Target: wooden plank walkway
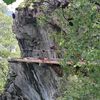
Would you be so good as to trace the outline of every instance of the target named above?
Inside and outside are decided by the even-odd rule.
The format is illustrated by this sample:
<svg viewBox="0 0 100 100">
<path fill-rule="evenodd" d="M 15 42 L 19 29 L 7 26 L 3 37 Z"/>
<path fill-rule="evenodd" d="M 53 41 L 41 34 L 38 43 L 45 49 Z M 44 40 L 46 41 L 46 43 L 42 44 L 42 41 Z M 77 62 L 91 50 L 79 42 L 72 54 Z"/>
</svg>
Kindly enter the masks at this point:
<svg viewBox="0 0 100 100">
<path fill-rule="evenodd" d="M 20 62 L 33 63 L 41 63 L 53 65 L 60 65 L 59 61 L 55 60 L 50 60 L 46 58 L 40 58 L 40 59 L 29 57 L 25 57 L 27 58 L 13 58 L 8 60 L 8 62 Z"/>
<path fill-rule="evenodd" d="M 30 57 L 26 57 L 24 58 L 16 58 L 8 59 L 8 62 L 20 62 L 33 63 L 40 63 L 38 64 L 42 63 L 43 64 L 56 65 L 60 66 L 61 64 L 60 63 L 61 59 L 55 59 L 41 58 L 36 58 Z M 68 61 L 67 63 L 66 61 L 66 64 L 71 65 L 73 65 L 73 62 L 72 61 Z M 83 64 L 87 64 L 83 61 L 80 61 L 80 64 L 85 65 Z"/>
</svg>

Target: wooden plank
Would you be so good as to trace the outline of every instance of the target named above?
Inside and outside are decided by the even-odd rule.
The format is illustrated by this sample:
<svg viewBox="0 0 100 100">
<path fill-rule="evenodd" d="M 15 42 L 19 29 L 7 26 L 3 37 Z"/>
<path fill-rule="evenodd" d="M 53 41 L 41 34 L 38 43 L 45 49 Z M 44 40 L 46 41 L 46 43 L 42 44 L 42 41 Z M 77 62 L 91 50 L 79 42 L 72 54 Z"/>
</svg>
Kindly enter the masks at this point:
<svg viewBox="0 0 100 100">
<path fill-rule="evenodd" d="M 21 62 L 34 63 L 40 63 L 49 64 L 53 64 L 60 65 L 60 63 L 58 61 L 54 60 L 50 60 L 46 58 L 42 59 L 30 58 L 32 57 L 28 58 L 30 57 L 26 58 L 19 58 L 13 59 L 9 59 L 8 62 Z"/>
<path fill-rule="evenodd" d="M 13 58 L 8 60 L 8 62 L 20 62 L 33 63 L 40 63 L 38 64 L 42 63 L 45 64 L 56 65 L 60 66 L 61 65 L 60 62 L 62 59 L 55 59 L 41 58 L 35 58 L 31 57 L 27 57 L 25 58 Z M 69 62 L 67 62 L 65 63 L 69 65 L 73 65 L 75 64 L 71 61 L 67 61 Z M 79 63 L 83 65 L 87 63 L 83 61 L 79 61 Z"/>
</svg>

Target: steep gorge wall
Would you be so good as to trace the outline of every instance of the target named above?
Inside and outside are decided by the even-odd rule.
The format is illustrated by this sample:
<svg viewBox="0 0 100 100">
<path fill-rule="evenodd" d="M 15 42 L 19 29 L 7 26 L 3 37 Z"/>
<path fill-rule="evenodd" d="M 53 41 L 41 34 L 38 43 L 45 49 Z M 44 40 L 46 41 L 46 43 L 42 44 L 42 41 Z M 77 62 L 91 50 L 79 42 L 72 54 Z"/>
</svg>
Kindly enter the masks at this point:
<svg viewBox="0 0 100 100">
<path fill-rule="evenodd" d="M 59 69 L 60 67 L 58 65 L 54 64 L 48 64 L 44 63 L 44 64 L 28 62 L 20 62 L 16 60 L 11 59 L 10 61 L 9 59 L 9 66 L 10 68 L 7 82 L 4 93 L 1 95 L 0 96 L 0 100 L 56 100 L 57 97 L 59 93 L 58 88 L 59 78 L 56 72 L 57 67 L 59 72 L 60 71 Z M 61 32 L 61 28 L 56 25 L 55 23 L 47 22 L 43 25 L 42 26 L 38 24 L 37 18 L 38 17 L 34 16 L 34 9 L 31 9 L 26 7 L 21 9 L 17 8 L 15 14 L 13 14 L 13 19 L 14 17 L 13 24 L 13 31 L 15 34 L 19 44 L 22 59 L 25 60 L 28 56 L 28 58 L 31 57 L 39 59 L 44 58 L 48 58 L 48 60 L 54 59 L 58 59 L 56 58 L 59 57 L 55 50 L 55 48 L 50 48 L 55 46 L 55 43 L 50 37 L 56 30 L 57 27 L 59 29 L 57 31 Z M 61 7 L 65 8 L 68 4 L 67 0 L 49 0 L 49 2 L 47 5 L 47 11 L 44 13 L 48 15 L 53 12 L 56 8 Z"/>
<path fill-rule="evenodd" d="M 37 19 L 36 17 L 33 17 L 33 11 L 30 9 L 20 9 L 22 10 L 17 10 L 16 13 L 13 26 L 13 30 L 16 35 L 17 40 L 18 40 L 22 56 L 23 57 L 32 57 L 36 58 L 43 57 L 52 58 L 56 58 L 56 54 L 55 51 L 51 50 L 51 49 L 50 46 L 51 48 L 54 44 L 54 43 L 50 38 L 51 32 L 52 34 L 51 30 L 53 29 L 51 29 L 49 24 L 47 24 L 43 26 L 42 27 L 38 24 Z M 44 49 L 44 53 L 43 51 Z"/>
<path fill-rule="evenodd" d="M 13 62 L 13 60 L 9 61 L 10 65 L 9 63 L 10 69 L 9 76 L 7 85 L 6 85 L 4 94 L 1 97 L 0 95 L 0 100 L 55 100 L 58 94 L 58 77 L 54 70 L 49 66 L 53 66 L 51 65 L 43 64 L 39 64 L 23 62 Z M 50 48 L 50 46 L 54 45 L 53 41 L 49 38 L 49 36 L 51 29 L 49 25 L 47 24 L 46 26 L 42 27 L 40 27 L 37 23 L 37 22 L 36 18 L 32 17 L 32 13 L 30 9 L 29 8 L 27 12 L 25 9 L 21 9 L 21 10 L 16 11 L 15 16 L 13 27 L 13 30 L 16 35 L 16 37 L 18 41 L 21 52 L 22 57 L 24 60 L 24 57 L 43 58 L 48 58 L 50 59 L 55 57 L 56 59 L 56 55 L 55 51 L 52 52 Z M 36 50 L 41 50 L 38 52 L 34 50 Z M 46 52 L 44 51 L 43 53 L 43 50 L 46 50 Z M 28 13 L 30 14 L 27 14 Z"/>
<path fill-rule="evenodd" d="M 10 73 L 10 78 L 8 79 L 9 81 L 7 84 L 6 88 L 5 92 L 6 91 L 4 95 L 3 94 L 0 100 L 55 100 L 55 99 L 57 95 L 57 80 L 58 82 L 57 76 L 53 70 L 53 69 L 50 68 L 50 66 L 46 65 L 39 66 L 38 64 L 30 63 L 26 63 L 12 62 L 11 60 L 10 65 L 11 68 Z"/>
</svg>

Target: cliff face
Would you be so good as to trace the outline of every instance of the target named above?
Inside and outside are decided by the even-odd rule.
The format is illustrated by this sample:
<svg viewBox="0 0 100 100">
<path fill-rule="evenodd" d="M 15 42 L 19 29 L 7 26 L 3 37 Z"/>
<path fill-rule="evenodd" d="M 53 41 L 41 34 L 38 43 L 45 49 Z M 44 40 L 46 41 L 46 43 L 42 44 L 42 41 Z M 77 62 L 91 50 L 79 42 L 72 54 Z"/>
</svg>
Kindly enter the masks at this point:
<svg viewBox="0 0 100 100">
<path fill-rule="evenodd" d="M 57 90 L 57 76 L 53 70 L 54 69 L 51 69 L 49 65 L 43 65 L 39 66 L 38 64 L 30 63 L 26 63 L 16 62 L 10 61 L 10 68 L 11 66 L 10 75 L 9 84 L 7 84 L 6 89 L 6 93 L 5 98 L 8 98 L 6 99 L 2 99 L 4 98 L 0 99 L 1 100 L 55 100 L 57 93 L 56 94 Z"/>
<path fill-rule="evenodd" d="M 8 81 L 8 82 L 5 88 L 5 92 L 1 97 L 0 95 L 0 100 L 55 100 L 58 94 L 58 77 L 54 70 L 52 69 L 52 65 L 46 64 L 42 64 L 36 63 L 38 64 L 33 63 L 21 62 L 11 60 L 9 61 L 10 71 Z M 51 33 L 51 29 L 49 25 L 42 26 L 42 27 L 38 25 L 37 20 L 36 18 L 32 16 L 32 11 L 29 9 L 20 9 L 22 10 L 17 10 L 15 14 L 15 17 L 13 25 L 13 30 L 16 35 L 16 37 L 18 41 L 21 52 L 22 57 L 23 59 L 27 57 L 40 58 L 47 58 L 49 59 L 56 58 L 56 54 L 55 51 L 51 50 L 51 48 L 50 47 L 54 45 L 53 40 L 50 39 L 49 36 Z M 55 66 L 56 68 L 58 67 L 56 66 Z"/>
<path fill-rule="evenodd" d="M 50 59 L 51 58 L 56 58 L 56 54 L 54 50 L 50 50 L 52 49 L 50 47 L 54 46 L 54 42 L 50 39 L 50 36 L 52 32 L 51 31 L 50 25 L 49 24 L 43 25 L 45 26 L 40 26 L 37 21 L 37 18 L 35 17 L 33 17 L 33 10 L 26 8 L 28 9 L 25 9 L 17 10 L 16 13 L 13 26 L 13 30 L 16 35 L 16 37 L 19 43 L 20 48 L 22 53 L 22 57 L 31 57 L 38 58 L 45 57 Z"/>
</svg>

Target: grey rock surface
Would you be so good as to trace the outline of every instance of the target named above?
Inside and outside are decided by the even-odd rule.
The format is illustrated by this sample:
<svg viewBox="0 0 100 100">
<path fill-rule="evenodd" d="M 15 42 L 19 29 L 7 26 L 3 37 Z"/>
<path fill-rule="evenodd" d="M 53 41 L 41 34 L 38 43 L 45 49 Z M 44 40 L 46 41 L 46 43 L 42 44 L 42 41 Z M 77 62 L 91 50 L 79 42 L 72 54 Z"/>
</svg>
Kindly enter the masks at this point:
<svg viewBox="0 0 100 100">
<path fill-rule="evenodd" d="M 58 95 L 58 84 L 59 78 L 55 72 L 52 67 L 52 65 L 44 64 L 40 65 L 40 64 L 31 63 L 21 62 L 16 62 L 10 61 L 9 63 L 10 69 L 8 79 L 6 84 L 4 93 L 1 95 L 0 96 L 0 100 L 56 100 L 56 99 Z M 12 29 L 16 36 L 16 38 L 18 41 L 21 53 L 21 57 L 23 58 L 25 57 L 42 58 L 55 59 L 59 58 L 55 50 L 50 48 L 56 45 L 55 43 L 50 37 L 54 32 L 55 31 L 51 26 L 53 25 L 49 25 L 48 23 L 45 23 L 44 27 L 39 25 L 36 17 L 34 17 L 33 12 L 33 10 L 28 8 L 22 8 L 24 9 L 20 9 L 16 10 L 15 15 L 15 17 L 13 21 L 13 25 Z M 48 9 L 50 9 L 51 6 L 50 5 Z M 51 13 L 52 9 L 51 10 L 49 13 Z M 50 2 L 52 1 L 54 0 L 50 0 Z M 58 4 L 58 0 L 57 1 Z M 57 8 L 57 4 L 56 5 Z M 55 7 L 54 9 L 56 9 Z"/>
</svg>

